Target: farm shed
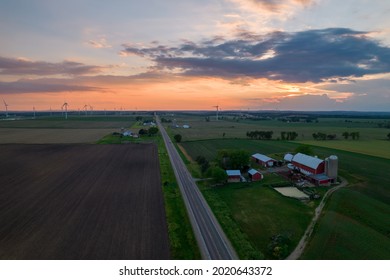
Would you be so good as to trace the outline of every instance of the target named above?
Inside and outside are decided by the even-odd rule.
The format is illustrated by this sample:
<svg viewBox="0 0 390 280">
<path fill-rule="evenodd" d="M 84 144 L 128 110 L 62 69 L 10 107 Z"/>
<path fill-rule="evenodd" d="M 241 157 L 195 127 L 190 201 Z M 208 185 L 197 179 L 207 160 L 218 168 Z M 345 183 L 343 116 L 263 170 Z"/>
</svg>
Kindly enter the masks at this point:
<svg viewBox="0 0 390 280">
<path fill-rule="evenodd" d="M 298 168 L 300 172 L 306 175 L 317 174 L 321 174 L 325 172 L 325 161 L 316 157 L 314 157 L 300 153 L 299 153 L 294 156 L 292 160 L 292 164 L 297 168 Z"/>
<path fill-rule="evenodd" d="M 294 156 L 295 155 L 293 155 L 289 153 L 287 153 L 286 155 L 285 153 L 284 160 L 284 161 L 289 162 L 291 162 Z"/>
<path fill-rule="evenodd" d="M 273 159 L 265 155 L 264 155 L 257 153 L 252 155 L 252 160 L 257 163 L 265 167 L 272 167 L 276 161 L 276 160 Z"/>
<path fill-rule="evenodd" d="M 188 125 L 184 124 L 183 127 L 185 129 L 189 129 L 191 127 Z"/>
<path fill-rule="evenodd" d="M 262 174 L 258 171 L 254 169 L 250 169 L 248 172 L 248 175 L 252 182 L 253 181 L 258 181 L 263 179 L 263 174 Z"/>
<path fill-rule="evenodd" d="M 127 130 L 123 132 L 123 136 L 132 136 L 133 135 L 132 131 L 128 130 Z"/>
<path fill-rule="evenodd" d="M 314 184 L 318 186 L 329 186 L 332 179 L 327 176 L 324 174 L 318 174 L 314 175 L 315 174 L 308 176 L 309 180 Z"/>
<path fill-rule="evenodd" d="M 241 178 L 241 174 L 240 170 L 226 170 L 226 172 L 228 176 L 228 182 L 240 182 Z"/>
</svg>

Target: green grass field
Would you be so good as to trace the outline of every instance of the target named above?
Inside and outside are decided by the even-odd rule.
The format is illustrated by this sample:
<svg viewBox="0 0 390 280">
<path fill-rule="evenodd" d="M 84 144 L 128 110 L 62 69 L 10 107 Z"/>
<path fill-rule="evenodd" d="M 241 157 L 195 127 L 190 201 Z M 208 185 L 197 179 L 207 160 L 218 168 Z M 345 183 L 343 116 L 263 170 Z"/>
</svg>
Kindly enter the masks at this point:
<svg viewBox="0 0 390 280">
<path fill-rule="evenodd" d="M 390 206 L 387 204 L 374 199 L 357 191 L 352 188 L 347 188 L 336 192 L 331 199 L 324 215 L 317 226 L 308 248 L 302 257 L 304 259 L 390 259 L 390 222 L 389 218 Z"/>
<path fill-rule="evenodd" d="M 242 149 L 247 150 L 250 154 L 257 153 L 262 153 L 269 154 L 280 153 L 291 152 L 297 147 L 297 144 L 281 141 L 264 141 L 244 139 L 214 139 L 212 140 L 190 141 L 181 143 L 181 144 L 193 159 L 200 155 L 206 157 L 207 160 L 214 160 L 217 154 L 217 150 L 224 149 Z"/>
<path fill-rule="evenodd" d="M 388 175 L 390 170 L 390 159 L 382 158 L 358 153 L 315 146 L 312 146 L 315 154 L 322 158 L 335 154 L 339 159 L 339 174 L 347 178 L 350 184 L 346 189 L 336 192 L 329 200 L 329 204 L 318 225 L 312 240 L 304 253 L 303 258 L 316 259 L 362 259 L 375 259 L 390 258 L 388 248 L 382 248 L 390 242 L 390 226 L 388 217 L 390 217 L 390 179 Z M 226 149 L 237 148 L 246 149 L 251 153 L 258 152 L 266 154 L 281 154 L 292 150 L 300 144 L 283 141 L 265 141 L 237 139 L 220 139 L 216 140 L 183 142 L 182 145 L 193 159 L 201 154 L 210 160 L 214 159 L 218 149 Z M 260 250 L 268 240 L 267 236 L 262 235 L 263 229 L 255 225 L 259 223 L 255 215 L 249 216 L 244 213 L 258 213 L 264 216 L 273 216 L 274 209 L 267 207 L 262 208 L 260 203 L 248 203 L 243 192 L 236 196 L 230 193 L 228 188 L 225 195 L 222 189 L 220 198 L 228 204 L 232 212 L 232 216 L 241 229 Z M 279 222 L 286 223 L 290 222 L 299 224 L 301 220 L 289 215 L 285 216 L 280 215 L 281 222 L 275 219 L 275 223 Z M 271 194 L 263 193 L 263 195 L 272 198 Z M 323 244 L 328 244 L 325 252 L 323 248 Z M 369 250 L 360 244 L 368 244 Z M 368 242 L 367 238 L 372 235 L 372 239 Z M 261 242 L 257 239 L 265 237 Z M 241 189 L 244 193 L 249 190 Z M 258 231 L 254 235 L 253 231 Z"/>
<path fill-rule="evenodd" d="M 258 251 L 258 255 L 263 255 L 267 259 L 274 259 L 276 258 L 268 248 L 272 237 L 276 235 L 283 235 L 288 236 L 291 241 L 288 251 L 289 253 L 294 248 L 303 234 L 310 221 L 313 208 L 295 199 L 285 197 L 266 185 L 270 182 L 265 181 L 250 184 L 244 183 L 232 183 L 222 187 L 215 188 L 204 188 L 203 193 L 210 204 L 229 238 L 235 247 L 241 259 L 249 259 L 256 255 L 242 239 L 246 238 L 254 250 Z M 237 227 L 242 231 L 241 236 L 237 231 Z M 230 217 L 234 222 L 225 221 Z"/>
<path fill-rule="evenodd" d="M 361 140 L 357 141 L 351 140 L 324 141 L 316 141 L 300 141 L 299 143 L 307 144 L 317 146 L 325 147 L 335 149 L 348 151 L 358 153 L 380 157 L 390 159 L 390 141 L 386 140 Z"/>
<path fill-rule="evenodd" d="M 281 131 L 295 131 L 299 134 L 296 140 L 300 141 L 303 140 L 308 141 L 313 140 L 312 134 L 319 132 L 330 134 L 336 134 L 338 139 L 344 139 L 342 135 L 343 131 L 352 132 L 358 131 L 360 134 L 360 140 L 381 140 L 385 139 L 390 130 L 385 128 L 379 128 L 378 124 L 386 121 L 381 119 L 361 119 L 353 120 L 345 118 L 320 118 L 318 123 L 314 122 L 310 123 L 303 122 L 289 123 L 276 120 L 263 120 L 259 121 L 249 120 L 233 120 L 233 116 L 228 116 L 222 120 L 216 121 L 214 116 L 210 117 L 210 122 L 205 122 L 205 116 L 183 115 L 174 116 L 178 125 L 188 124 L 192 127 L 190 129 L 178 128 L 170 128 L 168 123 L 164 125 L 175 134 L 180 133 L 183 137 L 183 141 L 223 138 L 246 138 L 246 132 L 256 130 L 273 131 L 273 139 L 277 139 L 281 137 Z"/>
</svg>

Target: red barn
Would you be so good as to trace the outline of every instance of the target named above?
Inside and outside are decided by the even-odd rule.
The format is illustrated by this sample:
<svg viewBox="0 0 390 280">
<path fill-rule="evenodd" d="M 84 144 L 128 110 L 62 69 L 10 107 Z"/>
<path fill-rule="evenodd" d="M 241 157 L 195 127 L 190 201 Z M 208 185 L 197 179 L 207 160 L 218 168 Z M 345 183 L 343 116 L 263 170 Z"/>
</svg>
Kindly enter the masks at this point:
<svg viewBox="0 0 390 280">
<path fill-rule="evenodd" d="M 241 174 L 240 170 L 226 170 L 226 172 L 228 176 L 228 182 L 240 182 L 241 180 Z"/>
<path fill-rule="evenodd" d="M 325 171 L 325 161 L 318 158 L 299 153 L 294 156 L 292 160 L 292 164 L 297 168 L 298 168 L 300 172 L 306 175 L 317 174 L 323 174 Z"/>
<path fill-rule="evenodd" d="M 252 160 L 257 163 L 265 167 L 271 167 L 275 164 L 273 163 L 277 160 L 275 160 L 265 155 L 264 155 L 257 153 L 252 155 Z"/>
<path fill-rule="evenodd" d="M 263 179 L 263 174 L 262 174 L 258 171 L 254 169 L 250 169 L 248 172 L 248 175 L 252 182 L 253 181 L 258 181 Z"/>
</svg>

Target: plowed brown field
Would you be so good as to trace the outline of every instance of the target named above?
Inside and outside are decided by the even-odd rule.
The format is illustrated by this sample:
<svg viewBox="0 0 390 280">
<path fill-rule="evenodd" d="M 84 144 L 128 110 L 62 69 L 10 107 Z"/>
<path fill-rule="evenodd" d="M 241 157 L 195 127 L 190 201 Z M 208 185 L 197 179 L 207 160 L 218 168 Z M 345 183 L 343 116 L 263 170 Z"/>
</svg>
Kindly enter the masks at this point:
<svg viewBox="0 0 390 280">
<path fill-rule="evenodd" d="M 54 145 L 0 145 L 0 259 L 169 259 L 169 245 L 160 178 L 159 164 L 156 146 L 151 144 L 117 145 Z"/>
</svg>

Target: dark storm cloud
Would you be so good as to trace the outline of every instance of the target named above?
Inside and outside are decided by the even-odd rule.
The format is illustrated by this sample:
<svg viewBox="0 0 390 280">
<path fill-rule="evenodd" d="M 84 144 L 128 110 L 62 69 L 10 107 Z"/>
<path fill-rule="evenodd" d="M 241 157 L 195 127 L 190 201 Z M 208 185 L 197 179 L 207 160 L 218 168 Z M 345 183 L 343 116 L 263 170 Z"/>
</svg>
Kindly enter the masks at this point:
<svg viewBox="0 0 390 280">
<path fill-rule="evenodd" d="M 82 63 L 70 61 L 65 61 L 58 63 L 53 63 L 42 61 L 32 61 L 23 59 L 0 57 L 0 75 L 35 75 L 39 76 L 58 75 L 69 75 L 74 76 L 100 73 L 103 69 L 103 67 L 96 66 L 92 65 L 87 65 Z"/>
<path fill-rule="evenodd" d="M 70 81 L 58 79 L 54 80 L 48 79 L 40 79 L 36 80 L 21 80 L 13 82 L 0 82 L 0 94 L 9 94 L 32 93 L 46 93 L 76 91 L 95 91 L 100 89 L 95 87 L 85 86 L 71 84 Z"/>
<path fill-rule="evenodd" d="M 331 79 L 350 77 L 359 77 L 369 74 L 390 73 L 390 49 L 369 38 L 367 33 L 343 28 L 332 28 L 320 30 L 311 30 L 293 33 L 281 32 L 275 32 L 262 36 L 246 32 L 242 32 L 235 40 L 208 40 L 198 43 L 187 41 L 178 46 L 172 47 L 161 45 L 148 48 L 139 48 L 132 46 L 124 45 L 124 53 L 146 57 L 154 61 L 158 69 L 180 69 L 184 75 L 199 76 L 213 76 L 225 78 L 238 77 L 265 78 L 290 82 L 305 82 L 309 81 L 316 82 Z"/>
</svg>

